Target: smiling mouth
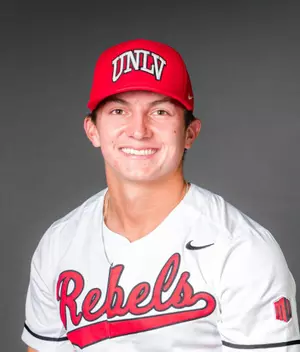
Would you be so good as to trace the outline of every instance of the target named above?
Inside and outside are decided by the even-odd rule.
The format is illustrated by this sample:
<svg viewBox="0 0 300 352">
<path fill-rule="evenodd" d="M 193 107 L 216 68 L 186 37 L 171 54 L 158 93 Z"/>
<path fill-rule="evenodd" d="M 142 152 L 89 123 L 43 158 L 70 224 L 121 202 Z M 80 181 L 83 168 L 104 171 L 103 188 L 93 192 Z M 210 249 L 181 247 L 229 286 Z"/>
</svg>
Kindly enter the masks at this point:
<svg viewBox="0 0 300 352">
<path fill-rule="evenodd" d="M 139 150 L 131 148 L 120 148 L 122 152 L 123 152 L 128 155 L 145 156 L 152 155 L 156 153 L 157 151 L 157 149 L 139 149 Z"/>
</svg>

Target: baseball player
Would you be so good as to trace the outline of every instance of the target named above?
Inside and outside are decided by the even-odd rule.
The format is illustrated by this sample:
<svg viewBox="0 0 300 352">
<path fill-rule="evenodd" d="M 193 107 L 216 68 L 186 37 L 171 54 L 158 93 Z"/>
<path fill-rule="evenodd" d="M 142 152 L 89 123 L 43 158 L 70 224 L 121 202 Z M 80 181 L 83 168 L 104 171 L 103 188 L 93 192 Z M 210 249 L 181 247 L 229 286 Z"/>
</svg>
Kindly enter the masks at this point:
<svg viewBox="0 0 300 352">
<path fill-rule="evenodd" d="M 184 61 L 177 51 L 162 43 L 140 39 L 125 42 L 112 47 L 101 54 L 96 65 L 88 106 L 91 113 L 84 119 L 84 129 L 93 146 L 100 149 L 104 159 L 107 187 L 50 226 L 42 238 L 32 258 L 30 279 L 26 303 L 26 318 L 22 339 L 29 346 L 27 351 L 56 352 L 80 351 L 93 352 L 161 352 L 244 351 L 293 352 L 300 351 L 300 340 L 295 297 L 295 283 L 280 248 L 269 231 L 232 206 L 220 196 L 186 181 L 183 172 L 183 153 L 192 146 L 200 131 L 201 123 L 193 114 L 194 98 L 189 76 Z"/>
</svg>

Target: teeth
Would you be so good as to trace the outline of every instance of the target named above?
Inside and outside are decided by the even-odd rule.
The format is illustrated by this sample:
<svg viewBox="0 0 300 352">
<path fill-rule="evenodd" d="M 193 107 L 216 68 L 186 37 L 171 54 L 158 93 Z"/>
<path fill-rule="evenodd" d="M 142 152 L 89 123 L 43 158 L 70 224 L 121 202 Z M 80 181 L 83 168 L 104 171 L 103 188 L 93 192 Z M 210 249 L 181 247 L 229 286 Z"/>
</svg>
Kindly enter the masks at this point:
<svg viewBox="0 0 300 352">
<path fill-rule="evenodd" d="M 120 149 L 125 153 L 127 154 L 138 155 L 151 155 L 155 153 L 155 150 L 153 149 L 137 150 L 130 148 L 124 148 Z"/>
</svg>

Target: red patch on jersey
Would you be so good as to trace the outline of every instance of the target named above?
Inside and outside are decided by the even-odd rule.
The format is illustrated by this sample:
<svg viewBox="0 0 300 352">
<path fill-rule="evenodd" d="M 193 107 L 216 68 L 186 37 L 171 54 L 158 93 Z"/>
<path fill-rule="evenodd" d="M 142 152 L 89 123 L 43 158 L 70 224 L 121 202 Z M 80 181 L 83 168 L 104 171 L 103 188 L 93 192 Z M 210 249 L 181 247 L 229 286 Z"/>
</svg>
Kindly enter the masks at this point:
<svg viewBox="0 0 300 352">
<path fill-rule="evenodd" d="M 274 302 L 276 317 L 277 320 L 281 320 L 282 321 L 287 322 L 292 318 L 291 305 L 289 300 L 285 297 L 281 297 L 280 299 L 275 302 Z"/>
</svg>

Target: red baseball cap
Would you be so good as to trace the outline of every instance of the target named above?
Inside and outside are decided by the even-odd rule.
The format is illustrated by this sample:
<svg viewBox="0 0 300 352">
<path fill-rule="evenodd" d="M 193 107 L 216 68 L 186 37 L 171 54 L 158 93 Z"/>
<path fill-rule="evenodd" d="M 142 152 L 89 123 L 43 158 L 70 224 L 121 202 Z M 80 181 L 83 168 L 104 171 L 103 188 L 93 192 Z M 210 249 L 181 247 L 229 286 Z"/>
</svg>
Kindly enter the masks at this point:
<svg viewBox="0 0 300 352">
<path fill-rule="evenodd" d="M 141 39 L 131 40 L 116 45 L 104 51 L 97 60 L 88 105 L 88 107 L 92 112 L 102 100 L 112 95 L 129 91 L 143 90 L 158 93 L 174 99 L 181 103 L 188 110 L 193 111 L 194 107 L 194 101 L 192 88 L 190 78 L 185 64 L 180 54 L 173 48 L 165 44 L 154 41 Z"/>
</svg>

